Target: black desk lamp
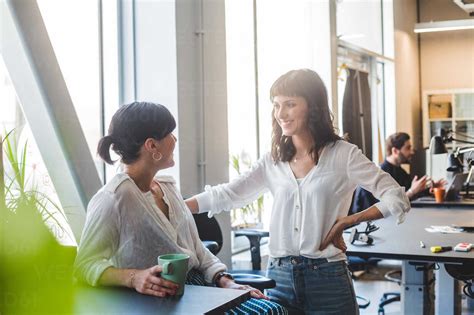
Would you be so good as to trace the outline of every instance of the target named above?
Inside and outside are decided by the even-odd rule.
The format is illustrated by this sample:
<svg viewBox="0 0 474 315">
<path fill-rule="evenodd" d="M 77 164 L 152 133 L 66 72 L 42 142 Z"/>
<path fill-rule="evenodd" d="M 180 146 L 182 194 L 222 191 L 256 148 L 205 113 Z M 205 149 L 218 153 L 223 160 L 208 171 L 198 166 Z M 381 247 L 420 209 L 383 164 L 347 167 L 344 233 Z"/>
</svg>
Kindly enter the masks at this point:
<svg viewBox="0 0 474 315">
<path fill-rule="evenodd" d="M 444 140 L 442 136 L 433 136 L 430 141 L 429 149 L 430 155 L 430 176 L 432 179 L 433 175 L 433 155 L 435 155 L 444 154 L 448 152 L 444 143 Z"/>
<path fill-rule="evenodd" d="M 440 131 L 440 136 L 435 136 L 431 138 L 430 145 L 430 154 L 436 154 L 447 153 L 444 143 L 454 142 L 452 141 L 468 144 L 474 144 L 474 142 L 460 139 L 452 137 L 454 133 L 464 137 L 471 138 L 470 136 L 450 130 L 446 131 L 442 129 Z M 463 172 L 463 163 L 462 154 L 470 152 L 474 152 L 474 147 L 458 147 L 454 152 L 449 155 L 448 160 L 448 166 L 447 171 L 452 172 Z M 468 162 L 469 173 L 464 186 L 466 190 L 466 196 L 470 195 L 469 194 L 470 182 L 474 172 L 474 162 L 471 158 Z"/>
<path fill-rule="evenodd" d="M 431 139 L 429 148 L 430 152 L 431 155 L 435 155 L 447 153 L 447 150 L 445 144 L 444 145 L 445 141 L 442 136 L 433 136 Z"/>
</svg>

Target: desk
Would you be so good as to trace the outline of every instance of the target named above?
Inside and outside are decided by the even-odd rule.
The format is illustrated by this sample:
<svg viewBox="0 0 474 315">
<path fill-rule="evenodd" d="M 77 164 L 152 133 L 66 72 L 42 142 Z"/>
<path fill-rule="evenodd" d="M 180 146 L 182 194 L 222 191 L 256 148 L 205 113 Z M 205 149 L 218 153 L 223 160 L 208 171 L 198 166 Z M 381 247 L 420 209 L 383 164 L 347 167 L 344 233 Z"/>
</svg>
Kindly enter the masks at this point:
<svg viewBox="0 0 474 315">
<path fill-rule="evenodd" d="M 403 224 L 397 226 L 393 217 L 377 221 L 376 225 L 381 229 L 371 234 L 375 240 L 373 246 L 348 244 L 347 254 L 366 258 L 370 257 L 394 259 L 403 261 L 402 270 L 402 314 L 423 314 L 423 307 L 429 302 L 425 290 L 426 284 L 431 279 L 426 279 L 426 275 L 421 272 L 416 271 L 411 262 L 436 262 L 441 264 L 448 263 L 458 264 L 465 263 L 474 263 L 474 249 L 467 253 L 453 251 L 435 254 L 430 252 L 430 247 L 435 245 L 454 246 L 461 242 L 467 242 L 474 243 L 474 233 L 441 234 L 427 232 L 424 228 L 433 225 L 449 225 L 474 217 L 474 209 L 451 209 L 417 208 L 411 210 Z M 443 265 L 437 272 L 436 289 L 436 314 L 455 314 L 455 306 L 454 300 L 456 287 L 456 283 L 446 272 Z M 420 241 L 425 242 L 426 248 L 420 248 Z M 424 303 L 419 303 L 422 298 Z"/>
<path fill-rule="evenodd" d="M 140 294 L 132 290 L 124 288 L 98 288 L 82 286 L 77 288 L 74 311 L 75 314 L 166 314 L 221 314 L 225 311 L 249 299 L 251 294 L 248 291 L 210 287 L 186 285 L 183 297 L 172 297 L 162 298 L 149 296 Z"/>
<path fill-rule="evenodd" d="M 434 196 L 433 198 L 427 197 L 421 197 L 421 198 L 411 201 L 411 206 L 416 208 L 420 207 L 435 208 L 456 208 L 460 209 L 461 208 L 474 209 L 474 199 L 463 199 L 455 201 L 445 201 L 441 203 L 436 203 L 434 199 Z"/>
</svg>

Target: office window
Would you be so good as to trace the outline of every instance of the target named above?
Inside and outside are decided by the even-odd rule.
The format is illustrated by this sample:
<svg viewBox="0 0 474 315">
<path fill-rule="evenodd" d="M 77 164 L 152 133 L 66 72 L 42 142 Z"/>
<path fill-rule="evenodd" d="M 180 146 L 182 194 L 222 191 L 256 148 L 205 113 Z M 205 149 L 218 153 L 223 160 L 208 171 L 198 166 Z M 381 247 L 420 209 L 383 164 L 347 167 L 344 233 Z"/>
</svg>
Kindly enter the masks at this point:
<svg viewBox="0 0 474 315">
<path fill-rule="evenodd" d="M 96 154 L 98 141 L 106 132 L 112 116 L 119 106 L 118 73 L 117 1 L 92 0 L 88 1 L 74 0 L 57 1 L 53 0 L 39 0 L 38 4 L 54 50 L 81 125 L 86 140 L 100 176 L 104 182 L 113 176 L 117 170 L 116 166 L 105 166 Z"/>
<path fill-rule="evenodd" d="M 267 0 L 257 1 L 250 0 L 240 1 L 227 0 L 226 5 L 227 74 L 228 92 L 229 150 L 231 154 L 238 154 L 253 162 L 271 149 L 272 115 L 272 106 L 269 96 L 270 87 L 279 76 L 292 69 L 309 68 L 318 72 L 330 90 L 330 62 L 329 1 L 297 1 L 285 0 L 271 1 Z M 264 200 L 264 209 L 261 220 L 264 228 L 268 228 L 272 203 L 271 194 L 266 194 Z M 230 178 L 236 177 L 236 172 L 230 164 Z"/>
<path fill-rule="evenodd" d="M 59 242 L 66 245 L 76 245 L 75 241 L 71 230 L 67 222 L 64 212 L 68 209 L 62 206 L 60 202 L 39 150 L 36 144 L 35 139 L 23 114 L 12 83 L 10 79 L 2 58 L 0 58 L 0 102 L 2 115 L 0 117 L 0 135 L 4 142 L 2 149 L 4 153 L 2 161 L 5 171 L 4 177 L 5 187 L 0 187 L 5 192 L 6 196 L 7 209 L 11 209 L 13 201 L 18 198 L 21 192 L 27 192 L 34 195 L 43 202 L 44 208 L 39 208 L 45 223 Z M 25 170 L 24 179 L 20 179 L 16 174 L 10 158 L 8 157 L 6 140 L 12 145 L 12 155 L 15 160 L 19 162 L 18 166 L 24 166 Z M 26 154 L 23 158 L 23 150 L 26 150 Z M 4 139 L 8 134 L 8 140 Z"/>
<path fill-rule="evenodd" d="M 346 85 L 345 68 L 353 69 L 368 73 L 369 81 L 372 122 L 371 127 L 372 131 L 373 161 L 377 162 L 384 157 L 384 138 L 395 131 L 395 82 L 393 61 L 394 49 L 393 0 L 379 0 L 363 1 L 347 0 L 338 2 L 336 15 L 337 23 L 338 53 L 338 126 L 340 131 L 345 132 L 342 127 L 342 102 Z"/>
<path fill-rule="evenodd" d="M 382 17 L 382 1 L 380 0 L 361 1 L 357 0 L 346 0 L 337 2 L 337 32 L 338 38 L 349 42 L 353 44 L 371 51 L 383 54 Z"/>
<path fill-rule="evenodd" d="M 297 1 L 285 0 L 271 1 L 257 1 L 257 25 L 258 41 L 259 105 L 260 148 L 261 152 L 267 152 L 271 145 L 271 114 L 272 108 L 269 98 L 269 90 L 274 81 L 280 76 L 290 70 L 304 68 L 315 70 L 321 77 L 329 91 L 331 82 L 330 71 L 330 60 L 329 1 Z"/>
<path fill-rule="evenodd" d="M 248 169 L 250 164 L 256 161 L 259 157 L 258 148 L 256 93 L 255 87 L 256 79 L 254 49 L 253 0 L 234 1 L 230 0 L 225 2 L 226 17 L 227 83 L 228 125 L 229 149 L 230 158 L 229 167 L 229 179 L 237 178 L 239 173 Z M 234 227 L 252 223 L 262 220 L 254 209 L 242 210 L 238 209 L 231 212 L 231 220 Z"/>
<path fill-rule="evenodd" d="M 61 1 L 49 0 L 38 0 L 38 4 L 51 42 L 73 103 L 92 156 L 99 172 L 103 178 L 103 164 L 96 156 L 96 147 L 101 135 L 101 108 L 99 40 L 99 22 L 98 1 L 65 0 Z"/>
</svg>

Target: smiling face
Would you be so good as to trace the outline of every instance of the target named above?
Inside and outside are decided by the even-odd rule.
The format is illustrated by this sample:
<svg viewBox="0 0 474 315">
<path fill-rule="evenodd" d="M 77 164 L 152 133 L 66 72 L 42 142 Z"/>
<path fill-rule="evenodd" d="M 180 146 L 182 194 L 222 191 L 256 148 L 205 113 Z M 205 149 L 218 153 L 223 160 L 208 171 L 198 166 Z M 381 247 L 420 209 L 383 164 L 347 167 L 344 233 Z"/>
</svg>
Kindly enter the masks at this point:
<svg viewBox="0 0 474 315">
<path fill-rule="evenodd" d="M 307 102 L 304 97 L 294 96 L 286 96 L 278 95 L 273 98 L 273 113 L 276 121 L 282 130 L 282 134 L 289 137 L 307 132 L 308 111 L 309 111 Z"/>
</svg>

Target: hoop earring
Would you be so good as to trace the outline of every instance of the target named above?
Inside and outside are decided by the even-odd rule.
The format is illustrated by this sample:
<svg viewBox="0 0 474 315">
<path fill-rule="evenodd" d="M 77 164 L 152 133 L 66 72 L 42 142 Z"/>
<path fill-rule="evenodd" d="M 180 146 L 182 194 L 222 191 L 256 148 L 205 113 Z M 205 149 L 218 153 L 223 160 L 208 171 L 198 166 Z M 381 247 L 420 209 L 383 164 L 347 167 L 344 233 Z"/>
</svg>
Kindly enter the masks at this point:
<svg viewBox="0 0 474 315">
<path fill-rule="evenodd" d="M 152 158 L 156 161 L 160 161 L 162 159 L 163 155 L 159 152 L 158 153 L 154 153 L 152 154 Z M 158 158 L 154 156 L 158 154 L 159 154 L 159 157 Z"/>
</svg>

